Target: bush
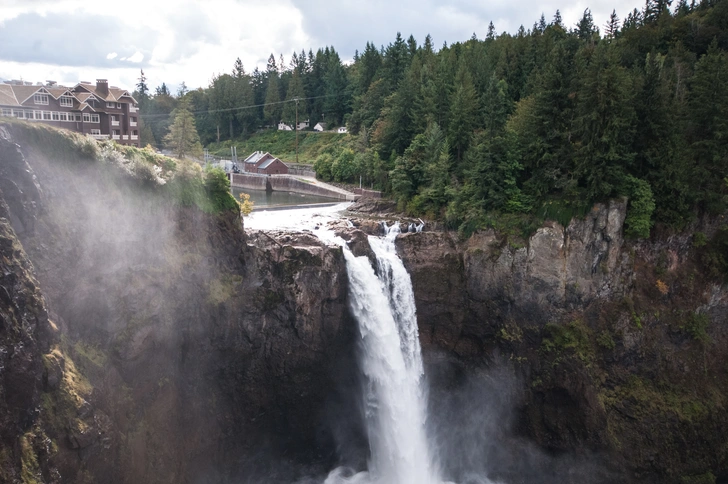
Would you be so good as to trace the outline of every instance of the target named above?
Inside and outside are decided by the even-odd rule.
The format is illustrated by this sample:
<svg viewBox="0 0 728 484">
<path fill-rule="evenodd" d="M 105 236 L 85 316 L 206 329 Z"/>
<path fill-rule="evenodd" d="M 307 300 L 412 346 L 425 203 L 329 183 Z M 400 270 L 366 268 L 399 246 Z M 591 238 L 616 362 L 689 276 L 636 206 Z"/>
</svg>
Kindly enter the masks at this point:
<svg viewBox="0 0 728 484">
<path fill-rule="evenodd" d="M 627 215 L 625 222 L 625 235 L 630 238 L 648 238 L 653 223 L 651 219 L 655 208 L 655 203 L 653 193 L 650 184 L 646 181 L 628 175 L 626 178 L 624 191 L 629 195 L 629 203 Z"/>
</svg>

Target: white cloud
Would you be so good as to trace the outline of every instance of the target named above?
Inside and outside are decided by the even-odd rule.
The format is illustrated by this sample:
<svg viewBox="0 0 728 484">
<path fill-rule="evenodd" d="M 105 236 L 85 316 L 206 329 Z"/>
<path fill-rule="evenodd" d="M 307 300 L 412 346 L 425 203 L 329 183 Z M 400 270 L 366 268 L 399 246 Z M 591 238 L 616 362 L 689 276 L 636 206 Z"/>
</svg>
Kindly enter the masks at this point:
<svg viewBox="0 0 728 484">
<path fill-rule="evenodd" d="M 144 56 L 141 52 L 137 51 L 131 56 L 124 58 L 123 58 L 119 60 L 135 63 L 139 63 L 143 61 L 144 60 Z"/>
<path fill-rule="evenodd" d="M 116 58 L 118 54 L 116 52 L 112 52 L 112 53 L 107 54 L 106 59 L 111 60 L 115 59 Z"/>
</svg>

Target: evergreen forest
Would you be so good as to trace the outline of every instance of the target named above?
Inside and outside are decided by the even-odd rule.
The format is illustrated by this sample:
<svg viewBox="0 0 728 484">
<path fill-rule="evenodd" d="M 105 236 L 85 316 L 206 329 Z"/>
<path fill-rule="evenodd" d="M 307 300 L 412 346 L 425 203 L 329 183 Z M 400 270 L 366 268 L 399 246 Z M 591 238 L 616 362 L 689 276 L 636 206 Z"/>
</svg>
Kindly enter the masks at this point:
<svg viewBox="0 0 728 484">
<path fill-rule="evenodd" d="M 436 47 L 429 35 L 421 41 L 398 34 L 392 43 L 378 47 L 369 42 L 346 65 L 334 47 L 293 54 L 288 62 L 271 54 L 266 69 L 247 72 L 238 58 L 230 74 L 215 75 L 208 88 L 171 94 L 164 84 L 151 92 L 142 73 L 135 95 L 141 106 L 143 143 L 159 144 L 172 121 L 169 115 L 182 97 L 190 104 L 202 144 L 247 138 L 262 129 L 273 129 L 279 121 L 294 122 L 298 97 L 298 118 L 349 128 L 348 142 L 321 153 L 314 165 L 322 179 L 360 183 L 386 192 L 408 213 L 443 221 L 449 227 L 467 234 L 481 227 L 520 224 L 525 230 L 547 217 L 566 223 L 571 216 L 585 213 L 594 203 L 621 196 L 630 199 L 626 229 L 630 237 L 647 237 L 655 226 L 679 229 L 704 214 L 715 215 L 726 212 L 728 185 L 728 0 L 678 1 L 648 0 L 643 9 L 620 15 L 615 11 L 605 25 L 597 25 L 587 8 L 577 25 L 565 25 L 558 10 L 550 20 L 543 15 L 530 28 L 520 27 L 516 33 L 498 33 L 492 22 L 484 36 Z"/>
</svg>

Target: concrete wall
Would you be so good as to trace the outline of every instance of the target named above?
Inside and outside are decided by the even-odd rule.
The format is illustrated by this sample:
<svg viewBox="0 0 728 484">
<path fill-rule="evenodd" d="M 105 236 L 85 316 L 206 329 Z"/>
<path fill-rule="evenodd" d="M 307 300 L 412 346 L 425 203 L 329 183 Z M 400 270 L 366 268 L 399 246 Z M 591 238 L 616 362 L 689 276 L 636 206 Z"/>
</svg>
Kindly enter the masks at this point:
<svg viewBox="0 0 728 484">
<path fill-rule="evenodd" d="M 231 173 L 231 185 L 235 187 L 242 188 L 262 190 L 266 190 L 266 182 L 268 177 L 264 175 L 259 175 L 243 173 Z"/>
<path fill-rule="evenodd" d="M 341 200 L 354 200 L 354 196 L 341 193 L 332 190 L 324 186 L 311 184 L 300 180 L 290 176 L 272 176 L 269 181 L 272 189 L 275 191 L 284 191 L 330 197 Z"/>
<path fill-rule="evenodd" d="M 378 199 L 382 198 L 382 192 L 380 191 L 364 189 L 358 188 L 356 188 L 353 190 L 356 195 L 361 195 L 362 198 L 373 198 Z"/>
<path fill-rule="evenodd" d="M 316 173 L 313 169 L 312 165 L 301 164 L 291 163 L 287 163 L 288 167 L 288 174 L 301 176 L 316 177 Z"/>
<path fill-rule="evenodd" d="M 244 173 L 240 174 L 236 173 L 231 173 L 231 185 L 235 187 L 262 190 L 270 189 L 274 191 L 283 191 L 328 197 L 338 200 L 346 200 L 353 201 L 355 198 L 353 194 L 348 194 L 340 193 L 329 188 L 327 186 L 317 185 L 300 180 L 288 175 L 283 175 L 269 176 Z"/>
</svg>

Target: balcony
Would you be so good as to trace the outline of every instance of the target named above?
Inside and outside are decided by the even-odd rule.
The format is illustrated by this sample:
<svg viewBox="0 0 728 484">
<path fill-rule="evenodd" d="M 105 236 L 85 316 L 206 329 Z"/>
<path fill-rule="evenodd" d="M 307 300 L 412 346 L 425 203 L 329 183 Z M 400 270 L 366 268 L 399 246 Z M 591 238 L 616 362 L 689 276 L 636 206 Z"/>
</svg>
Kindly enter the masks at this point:
<svg viewBox="0 0 728 484">
<path fill-rule="evenodd" d="M 123 135 L 122 134 L 121 139 L 126 141 L 127 140 L 129 139 L 129 135 Z"/>
<path fill-rule="evenodd" d="M 137 122 L 135 121 L 130 121 L 129 124 L 130 127 L 135 127 L 137 126 Z"/>
<path fill-rule="evenodd" d="M 87 135 L 97 140 L 102 140 L 109 139 L 110 135 L 106 134 L 89 134 Z"/>
<path fill-rule="evenodd" d="M 138 135 L 130 135 L 130 140 L 135 141 L 139 139 Z"/>
<path fill-rule="evenodd" d="M 138 112 L 139 108 L 131 105 L 129 105 L 129 111 L 130 113 L 134 113 Z"/>
<path fill-rule="evenodd" d="M 120 124 L 121 123 L 117 120 L 113 120 L 112 118 L 111 122 L 111 126 L 119 126 Z"/>
<path fill-rule="evenodd" d="M 114 140 L 118 140 L 120 139 L 120 135 L 112 135 L 112 139 Z"/>
</svg>

